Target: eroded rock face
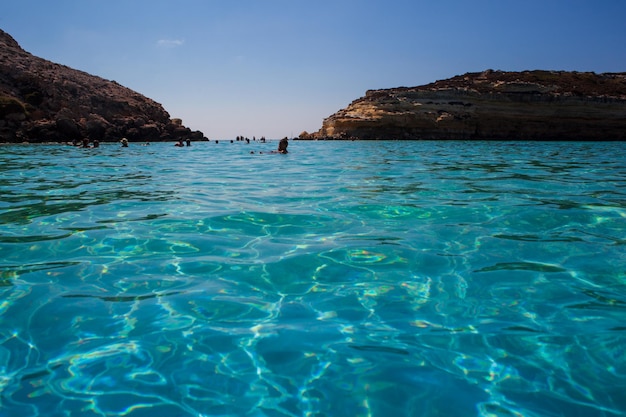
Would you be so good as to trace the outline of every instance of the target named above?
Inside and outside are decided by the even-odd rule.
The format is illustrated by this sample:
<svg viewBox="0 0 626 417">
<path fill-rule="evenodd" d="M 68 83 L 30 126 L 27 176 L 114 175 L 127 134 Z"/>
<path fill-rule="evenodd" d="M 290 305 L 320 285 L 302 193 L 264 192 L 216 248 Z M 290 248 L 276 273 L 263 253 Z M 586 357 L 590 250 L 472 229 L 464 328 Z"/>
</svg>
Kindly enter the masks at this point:
<svg viewBox="0 0 626 417">
<path fill-rule="evenodd" d="M 160 104 L 117 83 L 39 58 L 23 50 L 11 36 L 0 30 L 0 141 L 11 142 L 27 141 L 32 142 L 63 141 L 85 138 L 107 141 L 119 141 L 123 136 L 132 141 L 150 141 L 186 139 L 197 140 L 205 139 L 202 133 L 182 126 L 180 119 L 171 120 L 169 115 Z"/>
<path fill-rule="evenodd" d="M 552 71 L 505 72 L 489 70 L 481 73 L 471 73 L 419 87 L 406 87 L 367 91 L 365 96 L 354 101 L 348 106 L 324 120 L 322 128 L 307 138 L 346 139 L 408 139 L 493 140 L 626 140 L 626 73 L 608 73 L 604 74 Z"/>
</svg>

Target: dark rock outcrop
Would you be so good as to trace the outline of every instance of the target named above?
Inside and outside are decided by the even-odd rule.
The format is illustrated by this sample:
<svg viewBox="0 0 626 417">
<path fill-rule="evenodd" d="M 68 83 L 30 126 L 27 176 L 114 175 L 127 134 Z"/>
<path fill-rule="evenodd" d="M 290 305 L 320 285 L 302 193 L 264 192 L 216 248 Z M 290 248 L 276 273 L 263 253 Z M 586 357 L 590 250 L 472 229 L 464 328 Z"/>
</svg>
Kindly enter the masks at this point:
<svg viewBox="0 0 626 417">
<path fill-rule="evenodd" d="M 626 73 L 607 73 L 603 74 L 556 71 L 538 71 L 508 72 L 488 70 L 481 73 L 470 73 L 418 87 L 406 87 L 367 91 L 365 96 L 354 101 L 348 106 L 324 120 L 322 128 L 314 134 L 306 135 L 302 139 L 324 138 L 329 139 L 420 139 L 483 140 L 626 140 Z"/>
<path fill-rule="evenodd" d="M 0 29 L 0 142 L 55 142 L 86 138 L 103 141 L 119 141 L 123 136 L 132 141 L 159 141 L 184 139 L 199 140 L 206 139 L 202 133 L 183 126 L 179 119 L 172 120 L 160 104 L 117 83 L 39 58 L 23 50 L 11 36 Z"/>
</svg>

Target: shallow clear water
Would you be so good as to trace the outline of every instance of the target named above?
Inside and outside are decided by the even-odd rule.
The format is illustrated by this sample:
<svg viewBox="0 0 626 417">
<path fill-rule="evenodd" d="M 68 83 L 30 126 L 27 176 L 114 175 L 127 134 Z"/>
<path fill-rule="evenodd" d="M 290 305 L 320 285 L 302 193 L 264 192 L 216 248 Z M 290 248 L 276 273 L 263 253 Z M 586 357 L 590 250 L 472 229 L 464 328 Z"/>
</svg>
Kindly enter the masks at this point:
<svg viewBox="0 0 626 417">
<path fill-rule="evenodd" d="M 55 146 L 0 146 L 0 416 L 626 416 L 626 147 L 621 143 L 385 142 L 292 142 L 289 155 L 258 154 L 275 148 L 275 144 L 211 142 L 180 149 L 164 143 L 123 148 L 106 144 L 97 150 Z"/>
</svg>

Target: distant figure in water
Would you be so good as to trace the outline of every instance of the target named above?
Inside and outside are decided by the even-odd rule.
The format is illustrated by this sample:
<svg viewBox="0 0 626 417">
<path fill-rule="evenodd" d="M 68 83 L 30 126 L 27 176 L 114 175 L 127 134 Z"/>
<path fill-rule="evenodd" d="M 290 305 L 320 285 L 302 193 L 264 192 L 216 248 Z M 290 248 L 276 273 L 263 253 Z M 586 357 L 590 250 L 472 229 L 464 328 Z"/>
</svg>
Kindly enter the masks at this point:
<svg viewBox="0 0 626 417">
<path fill-rule="evenodd" d="M 98 140 L 94 140 L 93 142 L 93 146 L 94 148 L 98 148 L 99 146 L 100 145 Z"/>
<path fill-rule="evenodd" d="M 269 152 L 273 154 L 279 153 L 282 154 L 286 154 L 288 153 L 287 149 L 288 145 L 288 139 L 286 136 L 285 138 L 281 139 L 278 145 L 278 149 L 274 151 Z M 251 150 L 250 154 L 254 154 L 256 152 L 252 151 Z M 263 154 L 263 152 L 259 152 L 259 154 Z"/>
<path fill-rule="evenodd" d="M 191 141 L 190 139 L 186 139 L 186 144 L 187 146 L 191 146 Z"/>
<path fill-rule="evenodd" d="M 278 145 L 277 153 L 286 154 L 288 153 L 287 149 L 288 145 L 288 140 L 285 136 L 285 138 L 281 139 Z"/>
<path fill-rule="evenodd" d="M 181 139 L 179 139 L 177 143 L 173 146 L 180 147 L 184 147 L 183 140 Z"/>
<path fill-rule="evenodd" d="M 82 142 L 82 146 L 80 147 L 87 148 L 91 148 L 90 144 L 89 143 L 89 139 L 87 138 L 83 138 Z"/>
<path fill-rule="evenodd" d="M 126 138 L 122 138 L 120 142 L 121 142 L 121 146 L 124 147 L 128 147 L 128 140 Z"/>
</svg>

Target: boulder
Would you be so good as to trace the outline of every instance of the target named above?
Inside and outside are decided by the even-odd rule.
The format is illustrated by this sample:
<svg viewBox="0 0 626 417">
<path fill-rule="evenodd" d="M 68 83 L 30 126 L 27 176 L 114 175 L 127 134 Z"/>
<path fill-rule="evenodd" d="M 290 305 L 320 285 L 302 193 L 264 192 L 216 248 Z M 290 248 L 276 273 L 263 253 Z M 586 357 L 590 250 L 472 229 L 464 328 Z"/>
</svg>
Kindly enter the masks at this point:
<svg viewBox="0 0 626 417">
<path fill-rule="evenodd" d="M 95 114 L 90 114 L 85 126 L 86 135 L 85 136 L 93 140 L 97 140 L 102 141 L 106 139 L 107 130 L 111 128 L 112 124 L 108 122 L 105 118 L 99 115 Z"/>
<path fill-rule="evenodd" d="M 56 120 L 56 129 L 60 135 L 64 137 L 68 140 L 81 139 L 82 137 L 81 132 L 78 125 L 74 120 L 66 118 L 60 118 Z"/>
</svg>

